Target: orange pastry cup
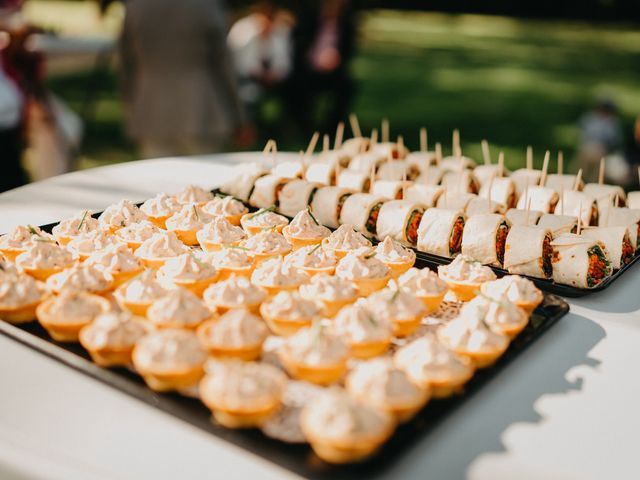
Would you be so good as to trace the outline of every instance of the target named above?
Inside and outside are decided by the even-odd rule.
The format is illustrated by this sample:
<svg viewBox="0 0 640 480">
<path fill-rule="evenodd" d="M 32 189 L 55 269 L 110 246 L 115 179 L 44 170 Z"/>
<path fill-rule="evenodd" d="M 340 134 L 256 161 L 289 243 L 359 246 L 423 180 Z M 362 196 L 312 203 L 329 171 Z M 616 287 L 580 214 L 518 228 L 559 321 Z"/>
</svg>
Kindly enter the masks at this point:
<svg viewBox="0 0 640 480">
<path fill-rule="evenodd" d="M 80 330 L 85 326 L 89 325 L 93 320 L 92 316 L 87 318 L 73 322 L 59 322 L 51 314 L 50 309 L 56 299 L 50 298 L 39 305 L 36 310 L 36 315 L 39 322 L 47 331 L 54 340 L 60 342 L 78 342 Z M 96 295 L 91 296 L 95 302 L 99 303 L 103 314 L 111 310 L 111 303 L 103 297 Z"/>
<path fill-rule="evenodd" d="M 73 238 L 73 237 L 65 235 L 56 235 L 55 238 L 59 245 L 64 246 L 66 246 Z"/>
<path fill-rule="evenodd" d="M 287 337 L 293 335 L 301 329 L 310 326 L 312 322 L 312 318 L 306 319 L 299 319 L 293 320 L 269 315 L 262 304 L 260 308 L 260 314 L 272 332 L 277 335 Z"/>
<path fill-rule="evenodd" d="M 116 290 L 114 293 L 114 296 L 118 304 L 123 308 L 129 311 L 134 315 L 142 317 L 146 317 L 147 311 L 153 302 L 154 301 L 144 302 L 132 302 L 127 300 L 120 290 Z"/>
<path fill-rule="evenodd" d="M 234 275 L 241 277 L 250 278 L 255 268 L 254 263 L 245 267 L 218 267 L 218 281 L 222 281 L 227 279 Z"/>
<path fill-rule="evenodd" d="M 199 243 L 197 239 L 197 230 L 184 230 L 176 229 L 172 230 L 176 235 L 185 245 L 192 246 L 197 246 Z"/>
<path fill-rule="evenodd" d="M 353 357 L 360 359 L 366 359 L 378 356 L 386 352 L 391 344 L 391 337 L 390 339 L 377 341 L 356 343 L 350 343 L 350 350 Z"/>
<path fill-rule="evenodd" d="M 324 309 L 324 313 L 326 317 L 331 318 L 335 316 L 342 308 L 354 302 L 358 298 L 356 297 L 353 298 L 337 300 L 331 300 L 321 299 Z"/>
<path fill-rule="evenodd" d="M 431 313 L 436 312 L 439 308 L 446 294 L 446 290 L 439 294 L 429 295 L 416 295 L 417 298 L 421 300 L 426 309 L 424 315 L 427 315 Z"/>
<path fill-rule="evenodd" d="M 289 234 L 289 224 L 283 228 L 282 233 L 287 240 L 292 246 L 293 250 L 296 250 L 303 247 L 307 246 L 316 245 L 321 243 L 323 239 L 321 238 L 302 238 L 293 236 Z"/>
<path fill-rule="evenodd" d="M 412 334 L 420 327 L 423 316 L 423 313 L 414 317 L 407 319 L 393 319 L 393 334 L 398 337 L 403 337 L 408 336 Z"/>
<path fill-rule="evenodd" d="M 442 278 L 447 284 L 449 288 L 455 295 L 459 301 L 463 302 L 467 302 L 471 300 L 477 296 L 480 291 L 482 283 L 475 283 L 459 281 L 450 279 L 443 275 Z"/>
<path fill-rule="evenodd" d="M 64 270 L 64 267 L 59 267 L 47 269 L 41 268 L 36 268 L 22 267 L 23 271 L 36 279 L 41 281 L 45 281 L 51 276 L 60 272 Z"/>
<path fill-rule="evenodd" d="M 278 258 L 286 255 L 291 252 L 291 249 L 283 252 L 275 253 L 261 253 L 251 252 L 250 255 L 254 257 L 254 261 L 255 267 L 267 260 L 274 258 Z"/>
<path fill-rule="evenodd" d="M 126 272 L 118 271 L 120 272 L 110 272 L 114 280 L 114 284 L 113 288 L 116 288 L 125 283 L 131 279 L 135 277 L 144 271 L 144 268 L 140 267 L 142 268 Z"/>
<path fill-rule="evenodd" d="M 386 275 L 385 277 L 377 278 L 366 278 L 352 279 L 352 281 L 356 287 L 360 296 L 367 296 L 374 292 L 379 290 L 385 287 L 390 279 L 390 275 Z"/>
<path fill-rule="evenodd" d="M 162 267 L 170 258 L 176 258 L 174 257 L 154 257 L 156 258 L 148 257 L 139 257 L 143 263 L 146 267 L 154 269 L 158 269 Z"/>
<path fill-rule="evenodd" d="M 390 270 L 390 274 L 393 279 L 398 277 L 410 269 L 415 263 L 415 259 L 414 261 L 402 262 L 383 262 Z"/>
<path fill-rule="evenodd" d="M 283 291 L 294 291 L 298 289 L 300 285 L 291 285 L 281 286 L 267 285 L 255 284 L 265 290 L 269 295 L 274 296 Z"/>
<path fill-rule="evenodd" d="M 241 216 L 239 222 L 243 229 L 246 231 L 248 235 L 252 236 L 257 234 L 269 227 L 262 226 L 248 225 L 247 222 L 248 218 L 254 213 L 248 213 Z M 276 225 L 274 229 L 276 231 L 279 233 L 282 233 L 283 229 L 286 225 L 282 224 L 280 225 Z"/>
<path fill-rule="evenodd" d="M 240 242 L 238 241 L 224 244 L 200 241 L 199 244 L 204 251 L 209 252 L 217 252 L 223 249 L 225 244 L 226 245 L 230 245 L 235 246 L 239 245 Z"/>
<path fill-rule="evenodd" d="M 132 361 L 131 358 L 132 356 L 133 346 L 120 349 L 109 348 L 95 349 L 89 345 L 82 342 L 82 334 L 80 334 L 80 342 L 87 351 L 91 357 L 93 362 L 102 367 L 113 367 L 120 366 L 125 367 L 130 365 Z"/>
<path fill-rule="evenodd" d="M 225 215 L 224 218 L 230 223 L 235 226 L 240 226 L 241 224 L 241 219 L 244 214 L 239 214 L 237 215 Z"/>
<path fill-rule="evenodd" d="M 16 257 L 27 250 L 23 248 L 0 248 L 0 254 L 9 261 L 11 262 L 15 262 Z"/>
<path fill-rule="evenodd" d="M 375 405 L 378 409 L 386 411 L 394 417 L 400 423 L 405 423 L 412 419 L 420 410 L 426 406 L 431 396 L 430 388 L 419 388 L 420 395 L 413 400 L 403 403 L 405 404 L 388 405 L 390 404 Z M 353 396 L 363 403 L 368 403 L 368 398 L 363 398 L 363 395 L 356 395 L 352 393 Z M 347 382 L 346 386 L 348 391 L 352 391 Z"/>
<path fill-rule="evenodd" d="M 237 429 L 258 427 L 277 410 L 280 405 L 280 401 L 276 400 L 268 403 L 257 405 L 253 408 L 233 409 L 210 400 L 205 395 L 201 395 L 203 403 L 212 411 L 213 417 L 217 423 L 227 428 Z"/>
<path fill-rule="evenodd" d="M 215 345 L 210 342 L 208 332 L 216 322 L 215 320 L 207 320 L 199 325 L 196 332 L 201 344 L 209 354 L 211 356 L 221 359 L 237 359 L 247 361 L 252 361 L 257 359 L 261 356 L 263 341 L 257 344 L 240 347 L 234 347 L 219 345 Z"/>
<path fill-rule="evenodd" d="M 332 439 L 326 439 L 313 434 L 304 427 L 304 421 L 302 421 L 302 427 L 305 435 L 316 455 L 326 462 L 334 464 L 343 464 L 361 462 L 372 456 L 383 444 L 393 432 L 394 425 L 390 422 L 389 428 L 382 432 L 377 436 L 366 439 L 360 439 L 356 441 L 350 438 L 346 438 L 341 441 L 336 441 Z"/>
<path fill-rule="evenodd" d="M 198 365 L 187 369 L 170 371 L 161 371 L 145 370 L 138 367 L 139 362 L 136 361 L 137 355 L 137 349 L 134 347 L 132 354 L 132 359 L 135 367 L 138 372 L 143 378 L 148 386 L 153 390 L 159 392 L 164 392 L 183 389 L 191 386 L 195 384 L 201 379 L 204 374 L 204 369 L 203 365 Z"/>
<path fill-rule="evenodd" d="M 321 242 L 322 248 L 327 251 L 332 252 L 334 253 L 335 257 L 339 260 L 346 256 L 346 255 L 352 251 L 351 249 L 335 249 L 328 246 L 328 238 L 324 238 Z"/>
<path fill-rule="evenodd" d="M 36 311 L 38 306 L 41 302 L 41 300 L 27 305 L 16 307 L 12 307 L 0 306 L 0 319 L 12 324 L 20 324 L 29 322 L 34 320 L 37 318 Z"/>
<path fill-rule="evenodd" d="M 338 381 L 343 377 L 347 370 L 346 360 L 337 364 L 321 366 L 310 366 L 296 361 L 289 356 L 285 351 L 281 350 L 279 354 L 280 361 L 291 376 L 297 379 L 320 385 L 328 385 Z"/>
<path fill-rule="evenodd" d="M 252 313 L 259 314 L 260 306 L 262 302 L 262 301 L 252 304 L 242 304 L 238 305 L 232 304 L 228 304 L 228 305 L 217 303 L 213 305 L 210 305 L 210 308 L 214 306 L 218 314 L 223 314 L 235 308 L 240 308 L 244 307 L 248 309 Z"/>
<path fill-rule="evenodd" d="M 538 299 L 534 302 L 514 302 L 516 306 L 522 309 L 526 313 L 529 318 L 538 306 L 542 303 L 544 297 L 541 291 L 539 293 Z"/>
<path fill-rule="evenodd" d="M 506 325 L 492 325 L 492 329 L 496 330 L 505 335 L 511 340 L 517 336 L 528 324 L 528 318 L 522 322 L 516 324 Z"/>
<path fill-rule="evenodd" d="M 166 220 L 172 215 L 166 215 L 164 216 L 160 216 L 156 217 L 148 216 L 147 219 L 152 223 L 158 227 L 162 229 L 166 229 Z"/>
<path fill-rule="evenodd" d="M 175 279 L 171 281 L 176 286 L 185 288 L 189 290 L 197 296 L 201 297 L 205 289 L 217 280 L 218 276 L 217 274 L 212 277 L 200 280 L 177 280 Z"/>
<path fill-rule="evenodd" d="M 425 386 L 431 386 L 431 397 L 440 399 L 449 397 L 457 393 L 461 392 L 464 386 L 472 377 L 475 371 L 475 365 L 466 357 L 462 357 L 463 361 L 470 367 L 462 374 L 457 376 L 444 379 L 431 379 Z"/>
<path fill-rule="evenodd" d="M 480 369 L 489 367 L 494 364 L 497 360 L 506 350 L 508 346 L 508 341 L 503 348 L 499 348 L 492 351 L 480 352 L 467 350 L 460 348 L 451 349 L 459 355 L 469 358 L 476 368 Z"/>
</svg>

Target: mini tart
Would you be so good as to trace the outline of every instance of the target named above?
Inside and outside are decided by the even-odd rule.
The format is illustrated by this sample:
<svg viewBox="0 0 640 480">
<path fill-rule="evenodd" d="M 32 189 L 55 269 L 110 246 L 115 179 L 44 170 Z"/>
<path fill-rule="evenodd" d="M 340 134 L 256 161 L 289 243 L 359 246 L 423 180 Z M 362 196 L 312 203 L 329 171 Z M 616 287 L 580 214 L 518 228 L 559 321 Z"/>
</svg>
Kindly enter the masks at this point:
<svg viewBox="0 0 640 480">
<path fill-rule="evenodd" d="M 273 333 L 282 336 L 289 336 L 294 334 L 302 328 L 310 326 L 313 320 L 321 315 L 322 311 L 322 307 L 314 301 L 303 297 L 296 291 L 282 291 L 263 303 L 260 308 L 260 313 Z"/>
<path fill-rule="evenodd" d="M 46 283 L 49 290 L 55 293 L 60 293 L 66 289 L 77 291 L 85 291 L 97 294 L 105 294 L 114 288 L 114 280 L 110 273 L 97 266 L 81 263 L 53 275 L 49 277 Z"/>
<path fill-rule="evenodd" d="M 303 210 L 296 214 L 291 223 L 283 228 L 282 233 L 295 250 L 302 247 L 319 244 L 322 240 L 330 235 L 331 231 L 326 227 L 319 223 L 309 210 Z"/>
<path fill-rule="evenodd" d="M 287 382 L 286 376 L 278 369 L 271 365 L 253 362 L 239 362 L 223 362 L 215 366 L 211 374 L 206 375 L 199 384 L 200 396 L 204 404 L 212 411 L 214 419 L 220 424 L 228 428 L 247 428 L 258 427 L 280 407 L 283 392 Z"/>
<path fill-rule="evenodd" d="M 5 235 L 0 236 L 0 254 L 8 260 L 13 262 L 19 254 L 25 251 L 34 244 L 35 239 L 46 240 L 55 240 L 50 234 L 46 233 L 39 228 L 29 225 L 21 225 L 14 228 Z"/>
<path fill-rule="evenodd" d="M 412 419 L 418 411 L 424 407 L 430 398 L 430 388 L 420 388 L 410 380 L 407 374 L 399 368 L 388 358 L 380 358 L 358 364 L 348 375 L 345 382 L 346 390 L 358 401 L 388 412 L 400 422 L 406 422 Z"/>
<path fill-rule="evenodd" d="M 141 246 L 144 241 L 152 237 L 155 234 L 163 231 L 153 223 L 149 221 L 142 221 L 127 226 L 120 229 L 116 232 L 116 236 L 132 250 L 134 251 Z"/>
<path fill-rule="evenodd" d="M 214 266 L 201 260 L 191 253 L 187 253 L 170 259 L 158 270 L 157 276 L 159 281 L 166 284 L 185 288 L 189 290 L 197 296 L 201 296 L 206 288 L 216 280 L 217 276 L 217 272 Z"/>
<path fill-rule="evenodd" d="M 268 335 L 268 330 L 263 320 L 245 308 L 239 308 L 228 311 L 217 320 L 210 320 L 205 322 L 198 327 L 197 334 L 201 343 L 211 356 L 221 359 L 237 359 L 247 361 L 255 360 L 260 357 L 263 344 Z"/>
<path fill-rule="evenodd" d="M 196 185 L 191 184 L 187 186 L 181 191 L 175 195 L 175 199 L 182 205 L 190 204 L 194 203 L 198 205 L 203 205 L 213 199 L 214 195 L 208 190 Z"/>
<path fill-rule="evenodd" d="M 103 250 L 95 252 L 85 261 L 86 264 L 99 266 L 109 272 L 113 278 L 114 282 L 114 288 L 119 286 L 138 275 L 144 270 L 144 266 L 141 260 L 137 257 L 124 244 L 110 246 Z"/>
<path fill-rule="evenodd" d="M 122 228 L 141 221 L 146 220 L 146 216 L 135 204 L 128 200 L 121 200 L 120 202 L 108 206 L 98 218 L 100 227 L 105 231 L 113 233 Z"/>
<path fill-rule="evenodd" d="M 365 237 L 354 229 L 352 225 L 345 224 L 342 225 L 321 242 L 323 249 L 333 252 L 338 259 L 342 258 L 350 252 L 363 247 L 371 247 L 371 242 Z"/>
<path fill-rule="evenodd" d="M 359 301 L 355 304 L 347 306 L 338 312 L 333 323 L 333 332 L 350 345 L 351 355 L 361 359 L 370 358 L 382 354 L 387 351 L 391 343 L 393 332 L 393 328 L 391 322 L 369 310 L 363 302 Z"/>
<path fill-rule="evenodd" d="M 321 274 L 333 275 L 337 262 L 335 255 L 331 252 L 325 251 L 319 244 L 302 247 L 294 251 L 285 257 L 285 262 L 289 265 L 305 273 L 310 276 Z"/>
<path fill-rule="evenodd" d="M 156 279 L 154 270 L 146 270 L 146 271 L 119 287 L 114 291 L 114 296 L 121 307 L 140 317 L 145 317 L 149 308 L 153 302 L 165 296 L 167 291 Z"/>
<path fill-rule="evenodd" d="M 195 234 L 198 242 L 204 251 L 211 252 L 220 251 L 226 245 L 237 245 L 247 237 L 243 229 L 232 224 L 222 216 L 216 216 L 200 230 Z"/>
<path fill-rule="evenodd" d="M 27 274 L 18 274 L 16 275 L 6 276 L 0 279 L 0 319 L 1 319 L 13 324 L 17 324 L 29 322 L 36 318 L 36 308 L 46 297 L 46 291 L 43 284 Z"/>
<path fill-rule="evenodd" d="M 258 210 L 257 212 L 245 214 L 241 217 L 240 222 L 243 229 L 250 235 L 256 235 L 265 230 L 272 229 L 277 233 L 281 233 L 283 229 L 288 223 L 287 218 L 279 214 L 273 212 L 275 206 L 272 208 Z"/>
<path fill-rule="evenodd" d="M 475 370 L 475 366 L 469 358 L 458 355 L 439 342 L 435 335 L 431 334 L 417 339 L 402 347 L 394 355 L 395 364 L 406 372 L 410 379 L 421 388 L 431 388 L 432 398 L 446 398 L 461 390 L 465 383 L 471 379 Z"/>
<path fill-rule="evenodd" d="M 416 255 L 414 251 L 401 245 L 399 242 L 395 241 L 388 235 L 384 240 L 377 245 L 375 249 L 376 253 L 376 258 L 386 265 L 390 269 L 392 277 L 398 277 L 415 265 Z"/>
<path fill-rule="evenodd" d="M 390 269 L 379 260 L 375 258 L 375 250 L 368 248 L 361 248 L 350 253 L 340 260 L 336 268 L 336 275 L 342 278 L 352 281 L 357 288 L 360 296 L 366 296 L 384 287 L 390 278 Z"/>
<path fill-rule="evenodd" d="M 39 280 L 45 281 L 51 276 L 62 271 L 65 268 L 72 266 L 75 262 L 73 255 L 63 247 L 52 241 L 47 240 L 43 241 L 37 241 L 25 251 L 16 257 L 15 262 L 19 269 Z"/>
<path fill-rule="evenodd" d="M 198 245 L 197 232 L 201 229 L 208 223 L 213 220 L 213 216 L 209 215 L 200 207 L 194 203 L 183 205 L 181 210 L 167 219 L 165 223 L 168 230 L 172 232 L 186 245 L 193 246 Z"/>
<path fill-rule="evenodd" d="M 115 245 L 124 245 L 124 243 L 116 236 L 102 230 L 96 230 L 74 237 L 65 247 L 81 261 L 84 261 L 93 253 Z"/>
<path fill-rule="evenodd" d="M 395 288 L 386 288 L 369 296 L 366 300 L 366 306 L 372 312 L 376 312 L 377 316 L 388 319 L 393 324 L 393 332 L 395 336 L 402 337 L 410 335 L 418 329 L 425 312 L 424 304 L 414 295 L 410 291 L 400 288 L 399 289 L 396 284 Z"/>
<path fill-rule="evenodd" d="M 103 367 L 129 366 L 132 361 L 132 353 L 135 343 L 145 335 L 146 331 L 141 321 L 127 312 L 108 312 L 100 315 L 91 323 L 80 330 L 79 337 L 79 342 L 88 352 L 95 363 Z"/>
<path fill-rule="evenodd" d="M 98 315 L 110 311 L 111 305 L 109 301 L 103 297 L 86 292 L 65 290 L 58 296 L 51 297 L 40 304 L 36 310 L 37 319 L 54 340 L 62 342 L 76 342 L 81 329 L 92 322 Z"/>
<path fill-rule="evenodd" d="M 231 196 L 227 196 L 225 197 L 216 197 L 212 200 L 206 203 L 203 208 L 206 212 L 212 215 L 224 217 L 231 225 L 239 226 L 241 217 L 248 213 L 248 208 L 239 200 Z"/>
<path fill-rule="evenodd" d="M 283 235 L 275 231 L 269 230 L 265 230 L 248 238 L 248 239 L 242 242 L 241 246 L 249 250 L 249 252 L 255 259 L 256 265 L 268 259 L 275 257 L 280 257 L 286 255 L 291 252 L 292 248 Z"/>
<path fill-rule="evenodd" d="M 425 315 L 436 312 L 441 304 L 448 289 L 447 284 L 433 271 L 427 268 L 422 269 L 412 268 L 398 278 L 398 283 L 400 287 L 409 291 L 424 303 L 426 308 Z"/>
<path fill-rule="evenodd" d="M 309 278 L 307 274 L 292 267 L 288 264 L 284 262 L 282 258 L 274 258 L 266 261 L 257 267 L 252 274 L 251 279 L 252 283 L 262 288 L 270 295 L 275 295 L 283 291 L 297 290 L 299 286 L 304 283 L 308 282 Z"/>
<path fill-rule="evenodd" d="M 136 251 L 135 255 L 139 257 L 147 267 L 154 268 L 160 268 L 168 259 L 176 257 L 185 253 L 189 253 L 190 249 L 183 244 L 173 232 L 162 232 L 154 235 L 143 243 Z"/>
<path fill-rule="evenodd" d="M 181 329 L 194 330 L 203 322 L 212 318 L 213 314 L 197 296 L 190 291 L 183 288 L 176 288 L 167 292 L 165 296 L 154 301 L 147 311 L 146 317 L 149 324 L 158 329 Z"/>
<path fill-rule="evenodd" d="M 84 210 L 77 213 L 75 216 L 61 222 L 52 228 L 52 235 L 60 245 L 65 246 L 75 237 L 94 231 L 100 228 L 98 220 L 92 217 L 93 212 L 90 210 Z"/>
<path fill-rule="evenodd" d="M 459 255 L 448 265 L 442 265 L 438 267 L 438 274 L 441 279 L 446 282 L 451 291 L 455 294 L 459 301 L 465 302 L 471 300 L 479 293 L 482 283 L 496 279 L 495 273 L 490 268 L 479 263 L 463 255 Z"/>
<path fill-rule="evenodd" d="M 355 301 L 358 297 L 358 292 L 354 284 L 350 281 L 338 277 L 322 274 L 311 277 L 310 282 L 301 286 L 299 290 L 301 295 L 305 298 L 322 302 L 324 309 L 324 316 L 330 318 L 335 316 L 341 308 Z"/>
<path fill-rule="evenodd" d="M 508 275 L 496 280 L 484 283 L 481 288 L 481 293 L 489 297 L 499 299 L 506 296 L 506 299 L 522 309 L 530 316 L 533 312 L 544 299 L 544 295 L 535 285 L 532 281 L 523 277 L 516 275 Z"/>
<path fill-rule="evenodd" d="M 289 337 L 278 351 L 279 358 L 282 364 L 291 376 L 297 379 L 321 385 L 327 385 L 339 381 L 347 371 L 347 361 L 349 350 L 348 346 L 337 336 L 331 333 L 318 322 L 312 326 L 301 329 L 295 334 Z"/>
<path fill-rule="evenodd" d="M 466 317 L 479 318 L 483 320 L 485 324 L 495 331 L 512 339 L 520 333 L 527 325 L 529 321 L 529 315 L 524 310 L 513 303 L 506 296 L 498 297 L 489 297 L 481 293 L 480 295 L 462 307 L 460 311 L 460 317 Z"/>
<path fill-rule="evenodd" d="M 207 356 L 200 344 L 196 334 L 190 331 L 178 329 L 163 329 L 147 334 L 136 343 L 132 353 L 132 359 L 135 368 L 151 389 L 160 392 L 183 389 L 196 384 L 204 374 L 204 366 Z"/>
<path fill-rule="evenodd" d="M 383 410 L 359 402 L 342 390 L 338 389 L 330 389 L 321 393 L 311 402 L 305 406 L 301 413 L 300 422 L 303 433 L 310 443 L 316 455 L 326 462 L 337 464 L 344 464 L 362 461 L 373 455 L 393 433 L 395 426 L 395 422 L 392 415 Z"/>
<path fill-rule="evenodd" d="M 183 205 L 173 196 L 168 195 L 165 193 L 160 193 L 144 202 L 140 208 L 141 211 L 147 215 L 148 220 L 158 227 L 163 229 L 166 227 L 165 223 L 168 218 L 179 211 Z"/>
<path fill-rule="evenodd" d="M 215 283 L 210 286 L 204 291 L 203 298 L 207 306 L 212 310 L 222 314 L 231 309 L 236 308 L 245 307 L 255 314 L 259 311 L 259 306 L 268 294 L 262 289 L 255 286 L 246 277 L 241 277 L 231 276 L 229 279 Z"/>
<path fill-rule="evenodd" d="M 438 338 L 443 344 L 458 354 L 467 357 L 479 368 L 485 368 L 492 365 L 505 351 L 509 344 L 509 337 L 497 332 L 488 327 L 484 320 L 475 316 L 460 316 L 440 327 L 437 332 Z"/>
<path fill-rule="evenodd" d="M 213 254 L 207 257 L 207 261 L 211 262 L 216 268 L 219 274 L 217 279 L 221 281 L 227 279 L 233 275 L 250 278 L 255 266 L 253 257 L 249 255 L 247 251 L 244 247 L 234 246 L 229 246 L 220 251 Z"/>
</svg>

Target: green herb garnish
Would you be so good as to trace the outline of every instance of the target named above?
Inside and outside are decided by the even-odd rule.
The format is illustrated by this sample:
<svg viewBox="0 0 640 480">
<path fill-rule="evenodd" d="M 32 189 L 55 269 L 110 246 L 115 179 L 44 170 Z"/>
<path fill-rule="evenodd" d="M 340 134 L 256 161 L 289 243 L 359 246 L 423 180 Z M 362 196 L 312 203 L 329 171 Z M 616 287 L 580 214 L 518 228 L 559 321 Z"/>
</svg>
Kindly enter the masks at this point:
<svg viewBox="0 0 640 480">
<path fill-rule="evenodd" d="M 195 216 L 198 221 L 200 221 L 198 212 L 197 211 L 196 205 L 194 205 L 196 204 L 192 205 L 192 208 Z"/>
<path fill-rule="evenodd" d="M 77 229 L 77 230 L 79 233 L 81 229 L 84 224 L 86 217 L 88 213 L 88 212 L 86 209 L 82 217 L 81 221 L 78 226 Z"/>
<path fill-rule="evenodd" d="M 250 249 L 239 245 L 227 244 L 223 244 L 223 247 L 226 248 L 237 249 L 242 250 L 247 252 L 251 251 Z"/>
<path fill-rule="evenodd" d="M 27 227 L 29 231 L 32 235 L 39 235 L 38 231 L 32 226 L 33 225 L 28 224 Z"/>
<path fill-rule="evenodd" d="M 319 223 L 311 211 L 311 209 L 308 205 L 307 207 L 307 211 L 310 216 L 316 225 L 320 225 Z"/>
<path fill-rule="evenodd" d="M 375 326 L 375 327 L 379 326 L 379 321 L 375 318 L 371 312 L 365 309 L 366 314 L 367 318 L 371 324 Z"/>
<path fill-rule="evenodd" d="M 311 255 L 321 247 L 321 244 L 317 244 L 314 248 L 309 251 L 306 255 Z"/>
<path fill-rule="evenodd" d="M 196 263 L 200 268 L 207 269 L 212 267 L 211 265 L 207 264 L 199 259 L 191 252 L 189 254 L 191 257 Z"/>
<path fill-rule="evenodd" d="M 277 227 L 279 225 L 273 225 L 271 226 L 264 227 L 260 230 L 263 231 L 274 231 Z"/>
<path fill-rule="evenodd" d="M 375 250 L 370 253 L 364 256 L 363 258 L 367 260 L 372 258 L 376 256 L 377 252 Z"/>
<path fill-rule="evenodd" d="M 262 208 L 253 214 L 248 217 L 248 219 L 252 219 L 257 216 L 261 215 L 268 212 L 272 212 L 275 211 L 276 207 L 276 205 L 274 204 L 267 208 Z"/>
</svg>

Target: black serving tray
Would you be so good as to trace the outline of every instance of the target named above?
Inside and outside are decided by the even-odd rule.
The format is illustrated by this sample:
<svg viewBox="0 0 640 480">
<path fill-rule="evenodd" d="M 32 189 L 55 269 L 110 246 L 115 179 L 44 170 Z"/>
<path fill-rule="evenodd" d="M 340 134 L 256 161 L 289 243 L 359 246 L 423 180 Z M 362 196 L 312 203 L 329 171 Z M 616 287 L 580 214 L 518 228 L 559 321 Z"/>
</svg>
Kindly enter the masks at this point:
<svg viewBox="0 0 640 480">
<path fill-rule="evenodd" d="M 400 461 L 410 445 L 415 444 L 442 420 L 487 383 L 549 328 L 569 311 L 569 305 L 557 296 L 546 293 L 543 302 L 535 311 L 528 326 L 511 343 L 507 350 L 491 368 L 477 371 L 462 393 L 448 399 L 431 401 L 412 421 L 398 427 L 395 433 L 376 455 L 365 463 L 340 466 L 329 465 L 317 458 L 308 445 L 291 445 L 267 437 L 258 430 L 230 430 L 212 423 L 209 410 L 199 400 L 172 393 L 159 394 L 149 389 L 138 375 L 124 368 L 105 369 L 94 364 L 89 356 L 79 344 L 55 342 L 38 322 L 19 325 L 13 325 L 0 321 L 0 334 L 7 336 L 68 366 L 132 396 L 148 405 L 159 409 L 209 433 L 234 444 L 306 478 L 339 480 L 357 478 L 375 478 Z"/>
</svg>

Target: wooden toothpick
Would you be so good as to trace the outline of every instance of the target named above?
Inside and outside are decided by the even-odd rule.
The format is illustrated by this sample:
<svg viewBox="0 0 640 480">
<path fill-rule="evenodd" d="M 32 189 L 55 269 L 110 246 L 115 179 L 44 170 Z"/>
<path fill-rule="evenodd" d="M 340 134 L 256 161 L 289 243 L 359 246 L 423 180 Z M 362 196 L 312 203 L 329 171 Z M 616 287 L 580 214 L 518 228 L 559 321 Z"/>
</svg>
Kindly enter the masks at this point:
<svg viewBox="0 0 640 480">
<path fill-rule="evenodd" d="M 528 170 L 532 170 L 533 168 L 533 153 L 532 146 L 528 145 L 530 146 L 527 146 L 526 155 L 526 169 Z"/>
<path fill-rule="evenodd" d="M 402 197 L 404 200 L 405 196 L 405 192 L 407 181 L 407 174 L 406 167 L 403 171 L 401 189 Z"/>
<path fill-rule="evenodd" d="M 565 202 L 564 191 L 564 186 L 561 182 L 560 189 L 560 214 L 563 215 L 564 215 L 564 206 Z"/>
<path fill-rule="evenodd" d="M 427 152 L 428 150 L 428 144 L 427 129 L 423 126 L 420 130 L 420 151 L 423 152 Z"/>
<path fill-rule="evenodd" d="M 498 161 L 498 176 L 503 178 L 504 174 L 504 152 L 500 151 L 502 152 L 499 152 Z"/>
<path fill-rule="evenodd" d="M 557 173 L 560 175 L 564 174 L 563 173 L 563 153 L 560 149 L 560 151 L 558 151 L 557 162 Z"/>
<path fill-rule="evenodd" d="M 582 169 L 579 169 L 577 174 L 576 177 L 573 188 L 574 191 L 577 191 L 581 182 L 582 178 Z"/>
<path fill-rule="evenodd" d="M 547 150 L 544 157 L 542 171 L 539 183 L 539 186 L 544 186 L 546 182 L 547 175 L 550 157 L 550 152 L 551 151 Z"/>
<path fill-rule="evenodd" d="M 398 135 L 396 143 L 396 147 L 398 152 L 398 159 L 403 158 L 404 146 L 404 140 L 403 135 Z"/>
<path fill-rule="evenodd" d="M 328 152 L 330 148 L 330 139 L 328 134 L 324 134 L 323 137 L 323 152 Z"/>
<path fill-rule="evenodd" d="M 383 118 L 381 124 L 381 128 L 382 142 L 384 143 L 388 143 L 390 138 L 390 126 L 389 121 L 387 118 Z"/>
<path fill-rule="evenodd" d="M 598 178 L 598 182 L 599 186 L 604 184 L 605 172 L 605 159 L 603 156 L 600 161 Z"/>
<path fill-rule="evenodd" d="M 357 138 L 361 138 L 362 134 L 357 116 L 353 113 L 352 112 L 349 116 L 349 120 L 353 135 Z"/>
<path fill-rule="evenodd" d="M 342 145 L 342 140 L 344 136 L 344 122 L 338 122 L 338 126 L 336 128 L 336 138 L 333 144 L 333 146 L 334 150 L 338 150 Z"/>
<path fill-rule="evenodd" d="M 319 138 L 320 133 L 316 131 L 312 136 L 305 152 L 305 156 L 310 156 L 314 151 Z"/>
<path fill-rule="evenodd" d="M 581 234 L 582 224 L 582 202 L 580 199 L 579 206 L 578 220 L 577 231 L 577 235 L 579 235 Z"/>
<path fill-rule="evenodd" d="M 441 144 L 438 141 L 435 145 L 436 164 L 439 165 L 440 165 L 441 162 L 443 157 Z"/>
<path fill-rule="evenodd" d="M 527 200 L 526 202 L 525 219 L 525 225 L 529 225 L 529 218 L 531 203 L 531 199 L 527 197 L 526 196 Z"/>
<path fill-rule="evenodd" d="M 453 130 L 452 139 L 452 145 L 453 155 L 457 157 L 461 157 L 462 155 L 461 147 L 460 142 L 460 134 L 459 129 L 455 129 Z"/>
<path fill-rule="evenodd" d="M 481 142 L 481 144 L 483 159 L 485 165 L 491 165 L 491 159 L 488 141 L 483 139 Z"/>
</svg>

